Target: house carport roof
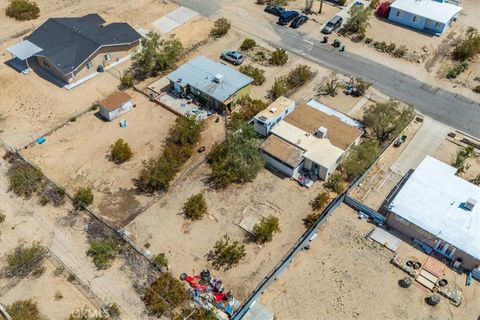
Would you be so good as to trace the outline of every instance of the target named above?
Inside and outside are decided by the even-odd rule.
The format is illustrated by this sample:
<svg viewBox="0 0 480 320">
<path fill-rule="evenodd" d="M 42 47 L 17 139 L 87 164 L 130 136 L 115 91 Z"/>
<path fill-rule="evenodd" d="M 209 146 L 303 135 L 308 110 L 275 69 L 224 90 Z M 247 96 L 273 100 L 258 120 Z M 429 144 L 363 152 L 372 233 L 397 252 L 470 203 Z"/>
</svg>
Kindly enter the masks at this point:
<svg viewBox="0 0 480 320">
<path fill-rule="evenodd" d="M 43 49 L 34 44 L 27 40 L 18 43 L 7 48 L 6 50 L 14 56 L 22 61 L 27 59 L 43 50 Z"/>
<path fill-rule="evenodd" d="M 390 7 L 403 11 L 432 20 L 438 22 L 446 24 L 456 15 L 462 10 L 462 7 L 458 6 L 448 3 L 442 3 L 432 0 L 397 0 L 391 4 Z"/>
</svg>

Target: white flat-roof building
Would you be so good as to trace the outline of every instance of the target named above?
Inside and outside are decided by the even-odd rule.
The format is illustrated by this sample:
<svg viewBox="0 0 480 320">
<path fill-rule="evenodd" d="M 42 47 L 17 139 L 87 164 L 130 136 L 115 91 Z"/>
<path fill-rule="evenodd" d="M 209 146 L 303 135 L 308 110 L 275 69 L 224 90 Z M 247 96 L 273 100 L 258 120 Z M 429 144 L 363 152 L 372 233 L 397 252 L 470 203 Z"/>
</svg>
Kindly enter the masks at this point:
<svg viewBox="0 0 480 320">
<path fill-rule="evenodd" d="M 282 120 L 289 114 L 294 111 L 296 105 L 294 100 L 281 96 L 272 103 L 264 110 L 260 112 L 254 117 L 253 122 L 254 127 L 256 132 L 264 136 L 268 135 L 275 124 L 277 124 Z"/>
<path fill-rule="evenodd" d="M 418 240 L 449 260 L 456 266 L 460 265 L 467 269 L 474 269 L 480 265 L 480 188 L 456 175 L 457 169 L 429 156 L 428 155 L 409 177 L 389 206 L 390 213 L 387 219 L 387 223 L 396 229 Z"/>
</svg>

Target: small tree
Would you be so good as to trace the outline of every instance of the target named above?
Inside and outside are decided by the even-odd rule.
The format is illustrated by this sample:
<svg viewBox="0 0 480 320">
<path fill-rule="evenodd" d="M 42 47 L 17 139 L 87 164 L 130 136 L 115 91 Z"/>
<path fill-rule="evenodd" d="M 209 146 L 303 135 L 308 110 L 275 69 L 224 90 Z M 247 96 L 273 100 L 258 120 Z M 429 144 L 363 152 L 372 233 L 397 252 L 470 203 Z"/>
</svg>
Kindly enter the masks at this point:
<svg viewBox="0 0 480 320">
<path fill-rule="evenodd" d="M 261 222 L 255 225 L 254 225 L 253 229 L 252 234 L 254 241 L 262 244 L 268 242 L 272 241 L 273 234 L 280 232 L 279 218 L 271 215 L 270 216 L 262 218 Z"/>
<path fill-rule="evenodd" d="M 303 219 L 303 223 L 306 228 L 308 229 L 312 227 L 320 217 L 321 216 L 321 212 L 315 212 L 309 214 Z"/>
<path fill-rule="evenodd" d="M 353 181 L 357 177 L 362 175 L 367 169 L 376 159 L 380 154 L 380 149 L 377 140 L 365 140 L 360 144 L 352 148 L 347 157 L 343 163 L 343 167 L 347 174 L 348 180 Z"/>
<path fill-rule="evenodd" d="M 269 92 L 271 98 L 274 100 L 281 96 L 285 96 L 288 92 L 288 88 L 287 83 L 285 77 L 278 77 L 280 78 L 275 78 L 274 83 L 271 88 Z"/>
<path fill-rule="evenodd" d="M 5 12 L 7 16 L 16 20 L 23 21 L 30 20 L 38 18 L 40 14 L 40 10 L 38 6 L 35 2 L 31 2 L 27 0 L 11 0 L 7 7 Z"/>
<path fill-rule="evenodd" d="M 207 205 L 204 197 L 202 193 L 199 193 L 199 194 L 191 196 L 192 197 L 188 198 L 184 205 L 183 210 L 185 217 L 192 220 L 200 220 L 206 213 L 207 215 Z"/>
<path fill-rule="evenodd" d="M 94 198 L 92 190 L 90 187 L 86 187 L 88 188 L 82 188 L 78 189 L 74 196 L 73 203 L 75 209 L 85 209 L 85 208 L 93 203 L 93 198 Z"/>
<path fill-rule="evenodd" d="M 18 196 L 22 196 L 26 198 L 30 198 L 33 193 L 37 191 L 43 179 L 43 174 L 39 169 L 27 164 L 14 164 L 9 170 L 8 176 L 9 180 L 9 189 L 14 192 Z"/>
<path fill-rule="evenodd" d="M 265 70 L 255 67 L 254 66 L 250 64 L 245 64 L 247 65 L 242 65 L 239 69 L 240 72 L 254 79 L 253 84 L 256 85 L 262 85 L 266 80 L 265 74 Z"/>
<path fill-rule="evenodd" d="M 328 203 L 330 199 L 329 195 L 327 192 L 323 191 L 319 193 L 312 202 L 311 204 L 313 210 L 318 211 L 322 210 Z"/>
<path fill-rule="evenodd" d="M 304 65 L 299 65 L 289 72 L 289 73 L 286 77 L 286 81 L 289 88 L 295 88 L 303 84 L 310 79 L 313 75 L 314 74 L 310 66 Z"/>
<path fill-rule="evenodd" d="M 466 38 L 462 40 L 462 42 L 455 47 L 453 54 L 454 58 L 462 61 L 471 58 L 480 53 L 480 34 L 476 28 L 470 27 L 466 34 Z"/>
<path fill-rule="evenodd" d="M 252 39 L 248 38 L 245 38 L 240 47 L 241 50 L 248 50 L 253 49 L 256 45 L 256 41 Z"/>
<path fill-rule="evenodd" d="M 7 254 L 6 259 L 6 265 L 4 268 L 4 273 L 7 277 L 16 276 L 25 276 L 29 274 L 35 267 L 41 256 L 42 256 L 47 252 L 46 248 L 41 245 L 37 242 L 33 242 L 32 245 L 28 246 L 21 244 Z"/>
<path fill-rule="evenodd" d="M 124 162 L 130 160 L 133 154 L 133 153 L 128 143 L 122 139 L 118 139 L 115 143 L 110 146 L 111 157 L 112 161 L 118 164 L 124 163 Z"/>
<path fill-rule="evenodd" d="M 87 253 L 88 255 L 93 257 L 93 261 L 96 267 L 100 270 L 107 269 L 111 264 L 111 263 L 115 258 L 118 253 L 119 249 L 115 243 L 112 239 L 104 239 L 100 240 L 95 240 L 90 244 L 90 248 Z"/>
<path fill-rule="evenodd" d="M 270 62 L 273 65 L 278 66 L 282 66 L 286 64 L 289 58 L 287 53 L 286 50 L 279 48 L 276 49 L 276 50 L 271 53 Z"/>
<path fill-rule="evenodd" d="M 231 28 L 231 24 L 229 20 L 223 17 L 216 20 L 213 27 L 210 32 L 210 36 L 214 38 L 219 38 L 223 36 L 228 33 L 229 29 Z"/>
<path fill-rule="evenodd" d="M 413 118 L 415 114 L 413 107 L 410 106 L 405 108 L 401 107 L 398 101 L 390 100 L 383 103 L 379 102 L 367 108 L 363 116 L 363 122 L 369 130 L 371 130 L 381 143 L 383 143 L 391 139 L 395 136 L 402 132 L 404 128 L 408 125 Z"/>
<path fill-rule="evenodd" d="M 134 75 L 130 72 L 128 71 L 124 73 L 123 74 L 120 79 L 120 89 L 125 89 L 130 88 L 134 86 L 134 82 L 135 80 Z"/>
<path fill-rule="evenodd" d="M 340 33 L 356 34 L 365 35 L 367 27 L 370 25 L 368 21 L 372 10 L 368 7 L 360 6 L 352 6 L 349 11 L 350 17 L 341 29 Z"/>
<path fill-rule="evenodd" d="M 263 101 L 259 99 L 254 99 L 249 96 L 245 96 L 237 101 L 237 104 L 241 106 L 241 110 L 232 114 L 233 129 L 234 128 L 236 129 L 241 127 L 246 122 L 250 120 L 257 114 L 261 111 L 267 108 L 268 104 Z"/>
<path fill-rule="evenodd" d="M 342 192 L 344 188 L 344 180 L 341 174 L 337 173 L 335 173 L 331 175 L 325 183 L 324 186 L 329 189 L 337 193 L 337 194 Z"/>
<path fill-rule="evenodd" d="M 177 279 L 172 276 L 168 271 L 160 275 L 152 284 L 145 289 L 143 300 L 150 315 L 155 316 L 159 318 L 172 312 L 177 307 L 186 302 L 189 297 L 189 295 L 183 284 Z"/>
<path fill-rule="evenodd" d="M 330 75 L 330 76 L 319 90 L 318 94 L 321 95 L 329 95 L 333 97 L 337 95 L 338 84 L 338 80 L 336 75 L 334 73 Z"/>
<path fill-rule="evenodd" d="M 224 235 L 223 238 L 215 243 L 214 250 L 208 254 L 208 260 L 212 262 L 213 266 L 217 269 L 224 268 L 225 271 L 231 268 L 236 265 L 246 256 L 245 247 L 244 245 L 237 241 L 232 241 L 228 235 Z"/>
<path fill-rule="evenodd" d="M 46 320 L 46 317 L 41 314 L 38 307 L 38 303 L 30 299 L 31 300 L 18 300 L 11 304 L 6 307 L 7 313 L 11 316 L 12 320 Z"/>
</svg>

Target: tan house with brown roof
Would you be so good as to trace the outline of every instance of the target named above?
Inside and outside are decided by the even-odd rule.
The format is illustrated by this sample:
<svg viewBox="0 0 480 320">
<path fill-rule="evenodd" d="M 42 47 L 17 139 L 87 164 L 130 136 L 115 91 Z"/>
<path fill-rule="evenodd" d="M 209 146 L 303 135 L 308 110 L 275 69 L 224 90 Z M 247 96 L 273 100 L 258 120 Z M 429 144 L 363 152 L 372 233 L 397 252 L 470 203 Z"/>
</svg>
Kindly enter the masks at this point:
<svg viewBox="0 0 480 320">
<path fill-rule="evenodd" d="M 358 143 L 363 133 L 355 121 L 340 113 L 323 105 L 319 109 L 316 105 L 301 104 L 291 109 L 288 103 L 279 104 L 274 102 L 275 106 L 275 114 L 286 114 L 284 118 L 278 121 L 274 121 L 272 126 L 268 126 L 269 137 L 262 143 L 262 149 L 266 157 L 266 161 L 268 166 L 288 176 L 295 178 L 301 182 L 319 180 L 327 180 L 330 175 L 338 166 L 350 147 Z M 261 123 L 257 123 L 255 116 L 254 123 L 256 131 L 262 134 L 265 130 Z M 278 110 L 280 105 L 284 105 L 285 110 Z"/>
</svg>

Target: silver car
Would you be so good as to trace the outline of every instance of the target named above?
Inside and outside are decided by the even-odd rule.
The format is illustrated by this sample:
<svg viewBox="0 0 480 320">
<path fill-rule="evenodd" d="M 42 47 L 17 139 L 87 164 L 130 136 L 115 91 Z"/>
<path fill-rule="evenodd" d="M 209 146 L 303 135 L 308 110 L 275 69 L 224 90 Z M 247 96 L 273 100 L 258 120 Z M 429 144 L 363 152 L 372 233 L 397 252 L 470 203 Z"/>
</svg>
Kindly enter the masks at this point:
<svg viewBox="0 0 480 320">
<path fill-rule="evenodd" d="M 323 28 L 321 32 L 325 34 L 330 34 L 341 26 L 343 21 L 343 18 L 337 15 L 336 15 L 328 21 L 324 28 Z"/>
<path fill-rule="evenodd" d="M 225 51 L 221 54 L 221 58 L 225 60 L 230 62 L 235 65 L 239 65 L 243 63 L 244 59 L 243 55 L 238 51 Z"/>
</svg>

